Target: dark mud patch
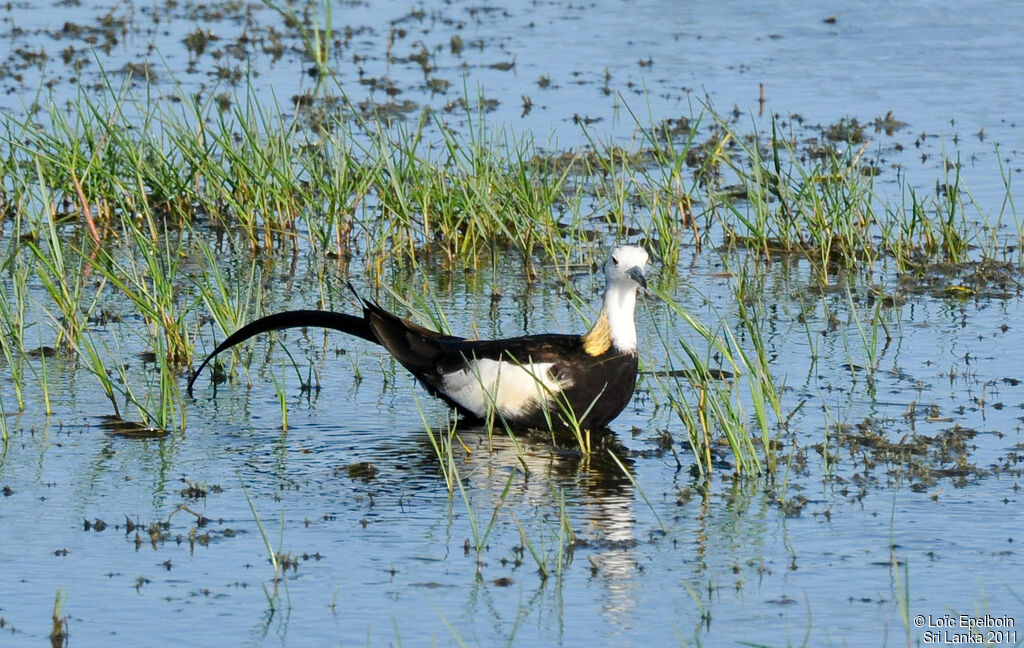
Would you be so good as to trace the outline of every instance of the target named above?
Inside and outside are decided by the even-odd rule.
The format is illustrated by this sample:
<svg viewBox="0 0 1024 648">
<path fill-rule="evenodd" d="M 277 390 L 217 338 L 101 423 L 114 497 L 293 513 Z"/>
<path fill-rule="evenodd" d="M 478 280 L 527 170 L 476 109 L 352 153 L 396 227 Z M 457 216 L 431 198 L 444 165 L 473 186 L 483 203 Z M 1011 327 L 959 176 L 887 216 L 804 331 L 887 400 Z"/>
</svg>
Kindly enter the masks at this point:
<svg viewBox="0 0 1024 648">
<path fill-rule="evenodd" d="M 955 488 L 963 487 L 990 474 L 990 470 L 979 466 L 972 460 L 972 452 L 978 447 L 971 442 L 979 433 L 975 430 L 957 425 L 944 429 L 933 435 L 916 432 L 907 432 L 893 438 L 891 421 L 867 419 L 853 426 L 838 426 L 830 443 L 819 443 L 814 445 L 815 450 L 833 463 L 841 461 L 841 453 L 853 462 L 854 473 L 849 478 L 837 477 L 837 481 L 866 486 L 892 486 L 897 482 L 910 483 L 911 490 L 918 492 L 929 491 L 938 485 L 939 480 L 949 479 Z"/>
<path fill-rule="evenodd" d="M 184 498 L 192 500 L 200 500 L 206 498 L 208 494 L 215 493 L 219 493 L 223 492 L 223 488 L 217 484 L 209 485 L 204 483 L 194 482 L 184 477 L 181 480 L 186 486 L 179 492 Z"/>
<path fill-rule="evenodd" d="M 372 462 L 357 462 L 349 465 L 340 470 L 336 470 L 336 474 L 343 472 L 347 475 L 349 479 L 367 482 L 371 482 L 377 475 L 378 469 Z"/>
<path fill-rule="evenodd" d="M 154 551 L 169 541 L 177 545 L 187 544 L 192 552 L 198 546 L 207 546 L 214 540 L 232 538 L 247 531 L 228 527 L 223 520 L 211 520 L 184 505 L 178 505 L 168 518 L 147 522 L 143 522 L 125 515 L 123 522 L 109 523 L 102 518 L 82 519 L 82 530 L 86 532 L 101 533 L 110 530 L 121 532 L 128 537 L 136 551 L 148 543 Z M 182 511 L 191 516 L 193 524 L 184 526 L 176 525 L 171 521 Z"/>
<path fill-rule="evenodd" d="M 248 531 L 242 529 L 232 528 L 224 519 L 212 519 L 193 509 L 188 503 L 180 503 L 163 519 L 158 519 L 147 522 L 124 515 L 123 522 L 109 522 L 99 517 L 83 519 L 82 528 L 85 532 L 101 533 L 110 530 L 122 533 L 129 542 L 128 546 L 137 551 L 147 544 L 155 551 L 168 542 L 178 546 L 187 545 L 191 554 L 197 547 L 205 547 L 214 542 L 233 538 Z M 194 484 L 180 493 L 184 498 L 194 500 Z"/>
<path fill-rule="evenodd" d="M 160 439 L 166 437 L 169 433 L 167 430 L 158 428 L 140 423 L 123 419 L 114 415 L 101 416 L 100 427 L 112 436 L 129 439 L 145 440 Z"/>
<path fill-rule="evenodd" d="M 905 293 L 915 295 L 929 295 L 936 298 L 961 300 L 981 298 L 1006 300 L 1021 296 L 1024 285 L 1024 269 L 1018 264 L 990 259 L 958 263 L 939 262 L 922 264 L 913 271 L 904 273 L 899 276 L 899 287 Z"/>
</svg>

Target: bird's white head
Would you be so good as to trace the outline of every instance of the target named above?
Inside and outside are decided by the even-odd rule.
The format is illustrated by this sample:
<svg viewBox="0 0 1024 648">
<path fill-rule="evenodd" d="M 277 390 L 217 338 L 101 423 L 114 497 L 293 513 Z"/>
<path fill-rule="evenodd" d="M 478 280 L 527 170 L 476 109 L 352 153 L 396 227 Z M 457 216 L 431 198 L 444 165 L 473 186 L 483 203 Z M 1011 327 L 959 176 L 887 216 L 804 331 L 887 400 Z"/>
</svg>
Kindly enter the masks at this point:
<svg viewBox="0 0 1024 648">
<path fill-rule="evenodd" d="M 649 259 L 648 254 L 642 247 L 626 245 L 614 248 L 606 264 L 605 270 L 607 280 L 603 311 L 607 321 L 611 344 L 621 351 L 635 351 L 637 347 L 637 338 L 634 317 L 637 291 L 641 287 L 646 287 L 645 269 Z"/>
<path fill-rule="evenodd" d="M 640 246 L 625 245 L 614 248 L 606 264 L 605 269 L 609 289 L 614 285 L 621 285 L 622 289 L 631 289 L 634 294 L 638 287 L 646 287 L 645 269 L 649 259 L 648 253 Z"/>
</svg>

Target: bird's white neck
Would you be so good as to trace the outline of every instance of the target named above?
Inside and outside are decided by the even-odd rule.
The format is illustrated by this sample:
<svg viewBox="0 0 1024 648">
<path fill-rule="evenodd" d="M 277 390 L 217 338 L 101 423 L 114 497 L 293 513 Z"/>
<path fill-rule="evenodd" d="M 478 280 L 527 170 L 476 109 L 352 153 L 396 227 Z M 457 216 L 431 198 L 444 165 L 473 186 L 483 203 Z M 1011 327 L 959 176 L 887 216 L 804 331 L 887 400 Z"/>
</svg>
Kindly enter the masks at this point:
<svg viewBox="0 0 1024 648">
<path fill-rule="evenodd" d="M 621 351 L 634 353 L 637 349 L 637 336 L 634 316 L 637 294 L 637 286 L 632 283 L 610 281 L 606 288 L 603 307 L 603 314 L 607 319 L 612 346 Z"/>
</svg>

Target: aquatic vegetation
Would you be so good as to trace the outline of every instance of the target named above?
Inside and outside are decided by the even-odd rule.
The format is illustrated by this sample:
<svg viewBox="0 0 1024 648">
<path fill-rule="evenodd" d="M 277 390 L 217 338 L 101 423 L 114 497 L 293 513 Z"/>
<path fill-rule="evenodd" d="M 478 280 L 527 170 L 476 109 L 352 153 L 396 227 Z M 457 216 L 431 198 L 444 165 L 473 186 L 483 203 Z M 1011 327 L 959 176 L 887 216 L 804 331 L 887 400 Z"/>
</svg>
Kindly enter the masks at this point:
<svg viewBox="0 0 1024 648">
<path fill-rule="evenodd" d="M 963 216 L 970 202 L 958 164 L 949 163 L 934 201 L 924 201 L 907 188 L 908 206 L 881 204 L 863 162 L 867 144 L 847 141 L 807 154 L 795 133 L 773 120 L 769 138 L 739 132 L 733 122 L 702 105 L 691 118 L 638 127 L 638 137 L 628 148 L 589 138 L 591 149 L 567 155 L 547 153 L 531 140 L 487 127 L 485 112 L 465 102 L 470 127 L 457 135 L 436 114 L 425 110 L 411 127 L 362 118 L 341 96 L 333 114 L 319 121 L 287 120 L 279 107 L 242 100 L 229 111 L 184 96 L 177 111 L 145 102 L 127 83 L 116 90 L 108 78 L 105 95 L 80 94 L 67 112 L 50 105 L 41 118 L 6 122 L 2 142 L 9 173 L 4 203 L 15 206 L 31 258 L 14 249 L 13 302 L 5 295 L 0 304 L 5 332 L 14 343 L 3 347 L 20 408 L 28 275 L 37 276 L 49 297 L 40 307 L 56 334 L 55 346 L 81 353 L 118 417 L 122 398 L 134 405 L 144 422 L 162 428 L 185 425 L 177 375 L 192 362 L 209 313 L 220 332 L 229 332 L 258 313 L 257 259 L 300 250 L 343 262 L 341 276 L 354 259 L 379 286 L 383 275 L 421 266 L 439 252 L 444 267 L 480 267 L 514 249 L 529 281 L 543 262 L 567 280 L 571 263 L 590 262 L 606 242 L 637 232 L 657 255 L 667 279 L 676 272 L 682 246 L 690 245 L 698 254 L 722 244 L 763 256 L 796 255 L 808 261 L 824 285 L 843 267 L 868 271 L 892 259 L 900 271 L 919 271 L 929 260 L 958 266 L 970 261 L 969 246 L 986 239 L 985 258 L 1004 254 L 999 238 Z M 743 269 L 734 286 L 743 344 L 725 321 L 701 323 L 662 292 L 658 297 L 704 341 L 706 352 L 662 332 L 669 374 L 652 373 L 653 398 L 677 412 L 701 471 L 711 470 L 713 439 L 722 434 L 741 472 L 775 471 L 773 433 L 785 420 L 762 333 L 760 305 L 748 302 Z M 123 351 L 89 333 L 89 323 L 110 298 L 141 317 L 146 329 L 141 338 L 156 359 L 157 379 L 143 387 L 113 357 Z M 251 254 L 247 279 L 229 284 L 205 234 L 211 227 Z M 876 367 L 880 332 L 891 338 L 878 300 L 867 328 L 849 301 L 869 371 Z M 747 397 L 711 375 L 711 353 L 722 371 L 746 381 Z M 577 428 L 575 438 L 582 453 L 592 451 L 588 430 Z M 448 326 L 437 298 L 427 310 L 438 326 Z M 694 366 L 697 390 L 691 393 L 690 376 L 670 374 Z M 277 383 L 284 424 L 288 417 L 282 383 Z M 745 401 L 752 407 L 754 426 L 747 427 Z M 1016 220 L 1007 174 L 1007 206 Z M 431 133 L 440 135 L 440 146 L 426 146 Z M 580 412 L 558 412 L 560 418 L 577 420 Z M 331 299 L 320 282 L 320 300 Z"/>
<path fill-rule="evenodd" d="M 572 548 L 576 542 L 576 536 L 572 529 L 566 508 L 564 494 L 560 492 L 555 495 L 560 508 L 554 530 L 546 528 L 539 532 L 528 532 L 519 518 L 513 512 L 512 516 L 519 534 L 521 545 L 533 560 L 542 581 L 546 581 L 553 573 L 560 580 L 572 556 Z"/>
<path fill-rule="evenodd" d="M 478 578 L 483 566 L 482 555 L 487 545 L 488 538 L 493 530 L 502 506 L 508 496 L 509 491 L 516 476 L 516 472 L 511 472 L 504 488 L 501 492 L 486 525 L 481 527 L 481 522 L 472 503 L 472 499 L 466 490 L 463 480 L 453 462 L 451 466 L 456 469 L 453 475 L 468 515 L 470 528 L 472 533 L 472 546 L 476 553 Z"/>
<path fill-rule="evenodd" d="M 726 440 L 738 472 L 751 474 L 774 473 L 777 460 L 774 451 L 774 431 L 783 424 L 780 397 L 768 361 L 760 328 L 751 310 L 744 305 L 742 285 L 735 288 L 740 311 L 740 320 L 751 341 L 751 351 L 744 350 L 724 318 L 714 328 L 698 320 L 668 294 L 658 294 L 664 305 L 690 328 L 705 345 L 703 350 L 682 336 L 674 340 L 666 330 L 658 331 L 668 364 L 665 370 L 650 372 L 650 376 L 687 432 L 687 441 L 696 461 L 696 468 L 702 474 L 710 474 L 717 463 L 712 452 L 719 434 Z M 756 426 L 748 426 L 745 402 L 753 409 Z M 755 431 L 760 438 L 764 460 L 760 459 L 754 445 Z M 749 390 L 744 394 L 734 385 L 742 375 Z M 774 413 L 774 422 L 769 419 L 769 411 Z"/>
<path fill-rule="evenodd" d="M 64 608 L 66 601 L 66 594 L 58 589 L 55 596 L 52 617 L 52 628 L 49 637 L 52 647 L 65 646 L 68 642 L 68 622 L 67 615 L 64 614 Z"/>
<path fill-rule="evenodd" d="M 285 26 L 296 29 L 305 47 L 305 56 L 315 64 L 315 68 L 318 79 L 323 79 L 329 77 L 331 73 L 330 63 L 331 53 L 331 44 L 334 37 L 332 26 L 332 3 L 328 0 L 323 1 L 324 23 L 322 27 L 316 15 L 310 16 L 306 13 L 308 20 L 300 18 L 290 1 L 263 0 L 265 5 L 278 13 L 284 20 Z"/>
<path fill-rule="evenodd" d="M 17 403 L 17 410 L 21 412 L 25 408 L 24 393 L 24 377 L 26 350 L 24 346 L 25 322 L 25 310 L 28 302 L 23 296 L 27 289 L 27 269 L 23 266 L 19 266 L 20 270 L 13 273 L 11 284 L 15 296 L 13 304 L 6 290 L 0 290 L 0 348 L 9 372 Z M 4 436 L 6 440 L 6 427 L 3 427 Z"/>
<path fill-rule="evenodd" d="M 287 593 L 287 581 L 283 577 L 289 563 L 284 560 L 285 556 L 280 549 L 275 550 L 253 500 L 240 474 L 239 483 L 244 495 L 250 511 L 256 524 L 270 563 L 273 569 L 271 581 L 272 586 L 269 590 L 263 582 L 263 589 L 269 609 L 273 611 L 277 608 L 279 597 L 278 585 L 283 582 Z M 284 518 L 282 513 L 281 520 L 281 541 L 283 541 L 284 529 Z"/>
<path fill-rule="evenodd" d="M 8 202 L 30 213 L 43 201 L 67 207 L 66 215 L 78 214 L 95 242 L 140 218 L 154 241 L 159 235 L 156 219 L 181 227 L 200 216 L 230 230 L 243 232 L 255 250 L 303 244 L 347 258 L 356 242 L 363 238 L 368 267 L 381 267 L 383 261 L 415 264 L 432 248 L 443 252 L 447 259 L 479 264 L 481 252 L 492 256 L 498 245 L 516 249 L 529 269 L 537 256 L 560 260 L 571 254 L 571 242 L 599 238 L 583 214 L 603 211 L 613 239 L 636 227 L 663 261 L 674 267 L 684 240 L 700 247 L 724 241 L 766 254 L 797 253 L 811 261 L 825 279 L 835 266 L 869 266 L 889 254 L 902 269 L 930 258 L 956 263 L 965 260 L 966 245 L 980 238 L 963 215 L 967 205 L 959 164 L 951 163 L 935 201 L 923 201 L 908 187 L 909 207 L 881 204 L 862 160 L 867 149 L 827 149 L 806 163 L 796 137 L 775 124 L 766 143 L 756 132 L 748 136 L 705 107 L 681 127 L 637 125 L 641 136 L 628 149 L 591 139 L 592 152 L 561 158 L 542 151 L 532 140 L 487 128 L 485 113 L 465 113 L 473 126 L 458 136 L 433 113 L 425 111 L 411 128 L 364 120 L 350 112 L 343 95 L 330 122 L 311 124 L 285 119 L 282 108 L 247 102 L 227 113 L 184 97 L 179 111 L 147 105 L 128 88 L 109 88 L 107 99 L 80 95 L 70 122 L 55 106 L 47 109 L 44 128 L 35 120 L 7 124 L 6 143 L 18 165 Z M 708 142 L 698 141 L 702 124 L 715 125 Z M 427 133 L 440 133 L 442 146 L 426 146 Z M 988 255 L 999 252 L 989 236 Z M 735 188 L 721 186 L 729 174 Z M 42 218 L 26 218 L 38 228 Z"/>
</svg>

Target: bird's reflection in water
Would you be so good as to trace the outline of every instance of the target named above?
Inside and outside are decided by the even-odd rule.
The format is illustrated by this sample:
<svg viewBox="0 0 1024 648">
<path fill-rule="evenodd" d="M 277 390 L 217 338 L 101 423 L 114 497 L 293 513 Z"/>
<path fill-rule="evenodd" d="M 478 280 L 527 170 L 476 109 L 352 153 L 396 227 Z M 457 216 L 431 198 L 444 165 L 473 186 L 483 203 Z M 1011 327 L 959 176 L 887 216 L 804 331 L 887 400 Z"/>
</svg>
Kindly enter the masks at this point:
<svg viewBox="0 0 1024 648">
<path fill-rule="evenodd" d="M 636 603 L 632 594 L 637 566 L 636 489 L 624 470 L 633 471 L 634 463 L 613 432 L 606 430 L 591 436 L 591 453 L 583 454 L 574 438 L 552 438 L 550 434 L 508 436 L 500 431 L 489 434 L 484 428 L 471 428 L 457 433 L 454 443 L 459 472 L 482 516 L 488 516 L 499 504 L 514 509 L 524 526 L 557 528 L 562 500 L 576 541 L 570 552 L 584 551 L 593 577 L 604 585 L 608 596 L 603 608 L 612 616 L 627 615 Z M 512 480 L 512 486 L 501 502 L 512 470 L 523 476 Z M 526 511 L 531 518 L 522 520 L 520 511 Z M 613 452 L 622 466 L 611 457 Z"/>
</svg>

